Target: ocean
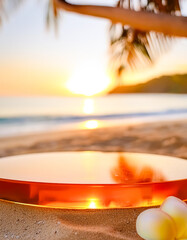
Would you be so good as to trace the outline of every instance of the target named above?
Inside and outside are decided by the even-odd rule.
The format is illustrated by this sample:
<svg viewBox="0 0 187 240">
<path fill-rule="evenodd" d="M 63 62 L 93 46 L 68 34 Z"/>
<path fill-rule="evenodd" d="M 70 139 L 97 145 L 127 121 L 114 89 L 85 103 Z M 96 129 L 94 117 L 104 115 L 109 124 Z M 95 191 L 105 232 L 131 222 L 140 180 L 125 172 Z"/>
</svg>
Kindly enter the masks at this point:
<svg viewBox="0 0 187 240">
<path fill-rule="evenodd" d="M 26 134 L 56 130 L 64 130 L 92 128 L 111 126 L 122 124 L 134 124 L 160 120 L 187 119 L 187 94 L 121 94 L 119 95 L 110 95 L 99 97 L 88 98 L 72 97 L 0 97 L 0 137 L 16 136 Z"/>
</svg>

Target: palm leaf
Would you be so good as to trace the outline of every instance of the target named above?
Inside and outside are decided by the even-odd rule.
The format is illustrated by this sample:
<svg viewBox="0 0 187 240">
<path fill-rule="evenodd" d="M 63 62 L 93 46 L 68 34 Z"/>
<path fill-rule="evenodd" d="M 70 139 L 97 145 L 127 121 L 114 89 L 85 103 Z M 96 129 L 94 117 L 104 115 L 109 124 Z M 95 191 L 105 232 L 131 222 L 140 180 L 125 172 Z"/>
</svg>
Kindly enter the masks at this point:
<svg viewBox="0 0 187 240">
<path fill-rule="evenodd" d="M 110 55 L 111 53 L 110 63 L 115 70 L 117 70 L 118 74 L 124 72 L 121 70 L 130 69 L 136 70 L 140 67 L 149 65 L 153 63 L 165 52 L 170 48 L 174 40 L 173 37 L 166 36 L 160 33 L 150 32 L 144 32 L 133 29 L 129 26 L 124 26 L 120 24 L 111 24 L 109 31 L 110 39 Z M 154 13 L 162 12 L 170 14 L 174 14 L 179 15 L 180 9 L 179 0 L 164 0 L 166 1 L 158 0 L 149 0 L 145 1 L 141 0 L 136 1 L 130 0 L 118 0 L 117 7 L 124 8 L 130 8 L 136 10 L 147 11 L 156 12 Z"/>
<path fill-rule="evenodd" d="M 55 2 L 53 0 L 49 0 L 48 3 L 47 9 L 46 20 L 46 25 L 47 29 L 51 28 L 52 26 L 55 30 L 56 35 L 58 32 L 59 17 L 57 9 L 55 5 Z"/>
</svg>

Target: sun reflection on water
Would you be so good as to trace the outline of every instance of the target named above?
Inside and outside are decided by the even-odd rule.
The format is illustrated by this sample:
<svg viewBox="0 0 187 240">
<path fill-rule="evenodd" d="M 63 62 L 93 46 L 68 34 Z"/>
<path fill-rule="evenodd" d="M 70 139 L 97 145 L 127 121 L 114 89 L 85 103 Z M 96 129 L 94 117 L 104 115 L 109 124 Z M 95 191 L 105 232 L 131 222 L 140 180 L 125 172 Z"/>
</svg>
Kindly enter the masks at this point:
<svg viewBox="0 0 187 240">
<path fill-rule="evenodd" d="M 95 120 L 89 120 L 84 123 L 84 128 L 87 129 L 95 129 L 99 127 L 99 121 Z"/>
<path fill-rule="evenodd" d="M 92 99 L 85 99 L 83 103 L 83 112 L 86 114 L 92 114 L 94 111 L 94 100 Z"/>
<path fill-rule="evenodd" d="M 88 115 L 93 114 L 95 110 L 94 101 L 93 99 L 89 98 L 88 98 L 84 100 L 83 105 L 83 110 L 82 108 L 83 113 Z M 100 125 L 100 121 L 92 119 L 93 120 L 88 120 L 82 123 L 81 126 L 82 129 L 95 129 L 99 127 Z"/>
</svg>

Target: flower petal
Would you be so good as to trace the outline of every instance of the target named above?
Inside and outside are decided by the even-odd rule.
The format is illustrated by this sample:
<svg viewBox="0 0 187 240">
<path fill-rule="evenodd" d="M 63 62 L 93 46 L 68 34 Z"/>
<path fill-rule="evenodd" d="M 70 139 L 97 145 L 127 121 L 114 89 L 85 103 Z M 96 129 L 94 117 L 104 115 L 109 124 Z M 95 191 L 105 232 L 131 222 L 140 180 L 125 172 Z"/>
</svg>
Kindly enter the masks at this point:
<svg viewBox="0 0 187 240">
<path fill-rule="evenodd" d="M 168 197 L 162 204 L 160 208 L 163 211 L 170 215 L 174 221 L 176 225 L 177 231 L 177 239 L 183 239 L 181 238 L 187 239 L 187 204 L 181 200 L 175 197 L 171 196 L 172 197 Z"/>
<path fill-rule="evenodd" d="M 174 240 L 176 236 L 176 227 L 174 222 L 172 218 L 166 213 L 160 210 L 159 208 L 156 209 L 152 208 L 154 209 L 149 209 L 143 212 L 138 216 L 136 224 L 136 228 L 137 232 L 143 239 L 150 240 L 166 240 L 166 239 L 170 240 Z"/>
</svg>

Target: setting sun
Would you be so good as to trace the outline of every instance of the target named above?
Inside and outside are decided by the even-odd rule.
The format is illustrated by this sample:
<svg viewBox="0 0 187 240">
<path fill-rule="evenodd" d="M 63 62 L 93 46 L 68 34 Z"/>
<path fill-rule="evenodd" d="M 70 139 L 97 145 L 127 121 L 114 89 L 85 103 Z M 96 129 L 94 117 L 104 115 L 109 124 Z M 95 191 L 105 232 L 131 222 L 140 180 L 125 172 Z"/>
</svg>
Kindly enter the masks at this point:
<svg viewBox="0 0 187 240">
<path fill-rule="evenodd" d="M 107 89 L 111 82 L 110 78 L 104 70 L 100 67 L 94 64 L 88 64 L 90 65 L 85 65 L 81 66 L 75 70 L 70 78 L 67 82 L 66 86 L 69 91 L 75 94 L 78 94 L 86 96 L 91 96 L 99 93 L 102 92 Z"/>
</svg>

